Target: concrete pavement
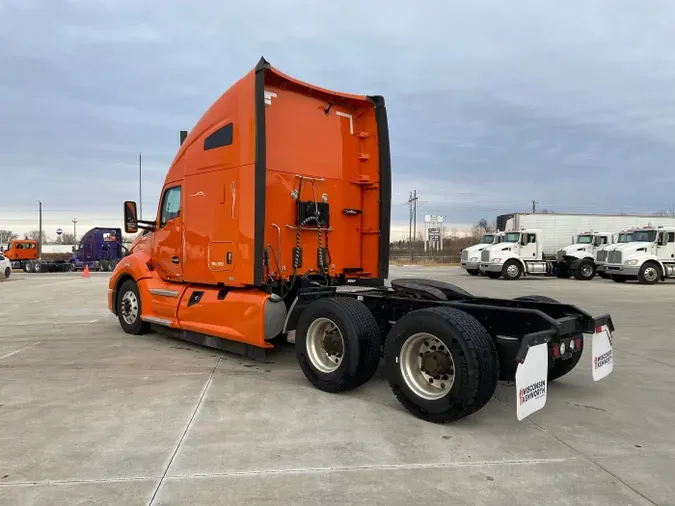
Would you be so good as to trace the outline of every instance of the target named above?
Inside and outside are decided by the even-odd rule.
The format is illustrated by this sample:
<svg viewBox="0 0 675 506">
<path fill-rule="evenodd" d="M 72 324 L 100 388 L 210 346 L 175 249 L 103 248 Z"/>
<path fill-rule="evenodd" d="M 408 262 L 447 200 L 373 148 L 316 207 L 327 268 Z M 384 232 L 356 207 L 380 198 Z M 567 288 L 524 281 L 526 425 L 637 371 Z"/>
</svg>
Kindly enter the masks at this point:
<svg viewBox="0 0 675 506">
<path fill-rule="evenodd" d="M 550 386 L 547 407 L 521 423 L 516 420 L 514 386 L 501 384 L 494 399 L 479 413 L 452 425 L 434 425 L 414 418 L 397 403 L 380 371 L 372 381 L 356 391 L 336 396 L 317 391 L 306 381 L 295 361 L 292 345 L 282 348 L 267 365 L 153 334 L 137 337 L 124 334 L 106 307 L 107 274 L 97 274 L 86 280 L 77 274 L 12 275 L 0 288 L 0 504 L 291 504 L 426 505 L 583 504 L 675 504 L 675 436 L 670 426 L 675 418 L 675 353 L 670 340 L 675 322 L 675 282 L 653 286 L 621 285 L 599 279 L 588 282 L 534 277 L 513 282 L 470 277 L 457 268 L 392 268 L 392 277 L 423 276 L 451 281 L 478 295 L 506 297 L 541 293 L 579 306 L 595 314 L 611 312 L 616 324 L 614 374 L 599 383 L 592 382 L 588 350 L 576 371 Z"/>
</svg>

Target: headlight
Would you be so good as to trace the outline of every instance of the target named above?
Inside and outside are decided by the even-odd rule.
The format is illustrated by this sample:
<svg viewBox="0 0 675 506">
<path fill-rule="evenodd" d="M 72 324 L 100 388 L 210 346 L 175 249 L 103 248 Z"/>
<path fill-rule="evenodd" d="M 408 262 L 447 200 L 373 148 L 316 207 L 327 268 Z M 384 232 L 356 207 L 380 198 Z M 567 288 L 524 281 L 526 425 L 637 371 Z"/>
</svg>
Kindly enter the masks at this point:
<svg viewBox="0 0 675 506">
<path fill-rule="evenodd" d="M 490 261 L 493 263 L 501 263 L 502 261 L 502 259 L 500 258 L 495 258 Z"/>
<path fill-rule="evenodd" d="M 478 257 L 471 257 L 470 260 L 471 261 L 473 262 L 478 261 Z"/>
<path fill-rule="evenodd" d="M 624 265 L 637 265 L 639 261 L 638 259 L 633 259 L 629 260 L 628 259 L 625 263 L 624 261 Z"/>
</svg>

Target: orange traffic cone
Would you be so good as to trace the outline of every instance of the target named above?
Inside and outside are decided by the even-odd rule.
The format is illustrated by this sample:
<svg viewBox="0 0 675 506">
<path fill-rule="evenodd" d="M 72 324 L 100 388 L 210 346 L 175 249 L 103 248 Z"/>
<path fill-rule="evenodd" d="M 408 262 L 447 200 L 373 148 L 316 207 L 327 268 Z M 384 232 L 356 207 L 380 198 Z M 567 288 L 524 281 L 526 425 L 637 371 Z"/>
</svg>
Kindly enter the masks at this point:
<svg viewBox="0 0 675 506">
<path fill-rule="evenodd" d="M 90 276 L 89 268 L 88 265 L 85 265 L 85 269 L 83 270 L 82 277 L 89 278 Z"/>
</svg>

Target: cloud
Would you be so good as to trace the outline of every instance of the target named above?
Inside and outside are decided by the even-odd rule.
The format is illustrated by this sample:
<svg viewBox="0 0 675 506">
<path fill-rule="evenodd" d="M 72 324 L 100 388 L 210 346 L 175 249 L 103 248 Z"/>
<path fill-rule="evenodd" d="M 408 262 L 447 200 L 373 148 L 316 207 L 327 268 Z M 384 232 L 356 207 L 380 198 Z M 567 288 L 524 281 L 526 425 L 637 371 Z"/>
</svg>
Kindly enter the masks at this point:
<svg viewBox="0 0 675 506">
<path fill-rule="evenodd" d="M 672 206 L 672 161 L 675 157 L 675 62 L 673 58 L 675 3 L 652 1 L 649 9 L 629 0 L 576 1 L 554 4 L 523 0 L 516 6 L 495 0 L 468 2 L 427 1 L 422 4 L 398 1 L 342 2 L 340 10 L 327 3 L 300 1 L 252 3 L 114 0 L 65 2 L 12 0 L 0 2 L 0 172 L 11 175 L 11 190 L 0 198 L 0 227 L 35 228 L 35 200 L 42 199 L 54 226 L 66 227 L 74 215 L 92 225 L 121 223 L 121 201 L 138 197 L 138 152 L 143 152 L 143 211 L 154 214 L 164 175 L 178 147 L 178 130 L 190 129 L 216 97 L 254 66 L 261 54 L 286 73 L 321 86 L 351 92 L 384 95 L 388 105 L 394 177 L 392 220 L 396 229 L 408 222 L 408 192 L 418 190 L 418 213 L 444 214 L 452 224 L 469 224 L 507 212 L 529 210 L 532 201 L 557 211 L 647 213 Z"/>
</svg>

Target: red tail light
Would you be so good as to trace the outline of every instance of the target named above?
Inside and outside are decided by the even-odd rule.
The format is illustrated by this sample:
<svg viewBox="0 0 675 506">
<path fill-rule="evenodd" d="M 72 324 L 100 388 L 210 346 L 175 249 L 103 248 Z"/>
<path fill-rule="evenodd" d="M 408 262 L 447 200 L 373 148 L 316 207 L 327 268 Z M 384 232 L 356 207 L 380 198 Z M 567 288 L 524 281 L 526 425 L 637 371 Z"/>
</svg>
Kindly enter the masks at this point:
<svg viewBox="0 0 675 506">
<path fill-rule="evenodd" d="M 553 346 L 553 354 L 556 358 L 560 356 L 560 347 L 558 343 L 554 343 Z"/>
</svg>

